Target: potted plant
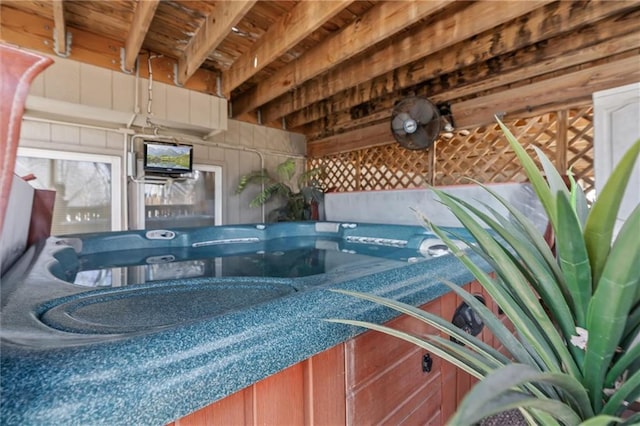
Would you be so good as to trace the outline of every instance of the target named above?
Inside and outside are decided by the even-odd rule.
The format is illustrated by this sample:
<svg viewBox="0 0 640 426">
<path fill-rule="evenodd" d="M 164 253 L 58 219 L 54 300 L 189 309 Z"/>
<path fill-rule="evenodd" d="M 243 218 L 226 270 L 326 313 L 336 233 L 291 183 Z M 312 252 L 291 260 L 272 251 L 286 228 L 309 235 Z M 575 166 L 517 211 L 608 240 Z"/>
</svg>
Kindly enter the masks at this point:
<svg viewBox="0 0 640 426">
<path fill-rule="evenodd" d="M 275 198 L 284 199 L 285 205 L 274 209 L 269 213 L 268 221 L 273 222 L 288 221 L 317 220 L 317 206 L 323 197 L 323 191 L 318 179 L 322 171 L 320 168 L 311 169 L 301 174 L 297 179 L 298 192 L 293 189 L 292 182 L 295 172 L 295 162 L 291 157 L 277 166 L 274 174 L 269 173 L 265 168 L 242 176 L 236 190 L 236 194 L 240 194 L 250 185 L 260 185 L 262 189 L 249 203 L 249 207 L 260 207 Z M 315 204 L 316 214 L 312 211 Z"/>
<path fill-rule="evenodd" d="M 462 250 L 452 242 L 451 234 L 424 218 L 426 223 L 462 261 L 501 308 L 515 327 L 515 333 L 510 332 L 493 313 L 472 295 L 455 285 L 447 283 L 481 318 L 506 349 L 505 355 L 441 318 L 406 304 L 368 294 L 334 290 L 393 308 L 430 324 L 464 345 L 436 336 L 421 337 L 376 324 L 342 319 L 328 320 L 365 327 L 393 335 L 429 350 L 479 379 L 461 403 L 449 423 L 456 426 L 473 424 L 490 415 L 517 408 L 530 424 L 604 425 L 616 422 L 627 425 L 640 423 L 640 412 L 621 418 L 628 405 L 640 397 L 640 226 L 640 206 L 636 207 L 616 236 L 614 232 L 615 218 L 632 169 L 640 151 L 640 139 L 633 145 L 621 160 L 592 206 L 588 208 L 584 193 L 572 178 L 570 190 L 542 151 L 536 150 L 547 180 L 504 124 L 498 122 L 522 164 L 546 212 L 555 233 L 555 254 L 529 219 L 489 188 L 484 188 L 505 206 L 509 213 L 508 217 L 493 211 L 491 215 L 483 213 L 474 204 L 435 189 L 441 200 L 456 216 L 473 237 L 467 250 Z M 485 273 L 485 262 L 495 274 Z"/>
</svg>

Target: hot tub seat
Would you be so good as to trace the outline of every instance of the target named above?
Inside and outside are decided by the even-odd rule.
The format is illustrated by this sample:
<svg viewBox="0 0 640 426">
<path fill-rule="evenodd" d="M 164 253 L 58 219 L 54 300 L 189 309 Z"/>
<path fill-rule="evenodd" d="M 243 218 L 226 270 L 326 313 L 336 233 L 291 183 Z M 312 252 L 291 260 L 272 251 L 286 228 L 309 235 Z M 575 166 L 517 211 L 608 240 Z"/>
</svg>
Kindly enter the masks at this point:
<svg viewBox="0 0 640 426">
<path fill-rule="evenodd" d="M 191 281 L 187 284 L 157 284 L 143 288 L 96 291 L 48 302 L 52 306 L 44 311 L 39 318 L 45 325 L 67 332 L 85 334 L 121 334 L 151 332 L 228 313 L 279 298 L 296 291 L 295 287 L 286 282 L 282 283 L 251 281 L 227 281 L 215 282 L 200 279 Z"/>
</svg>

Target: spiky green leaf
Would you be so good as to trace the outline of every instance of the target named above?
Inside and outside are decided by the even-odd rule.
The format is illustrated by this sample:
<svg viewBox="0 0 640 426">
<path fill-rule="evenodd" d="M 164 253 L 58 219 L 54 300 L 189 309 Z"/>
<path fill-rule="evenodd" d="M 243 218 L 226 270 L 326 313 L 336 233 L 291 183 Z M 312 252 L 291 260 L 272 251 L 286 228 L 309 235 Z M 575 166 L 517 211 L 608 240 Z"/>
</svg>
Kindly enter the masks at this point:
<svg viewBox="0 0 640 426">
<path fill-rule="evenodd" d="M 556 245 L 558 260 L 565 277 L 565 281 L 571 297 L 570 301 L 575 317 L 575 322 L 578 327 L 586 327 L 586 313 L 592 292 L 591 279 L 591 270 L 587 250 L 583 239 L 579 220 L 570 204 L 569 200 L 564 192 L 558 192 L 556 201 L 558 216 L 558 225 Z"/>
<path fill-rule="evenodd" d="M 640 360 L 640 343 L 637 343 L 626 350 L 615 362 L 609 370 L 605 379 L 605 386 L 609 388 L 613 387 L 616 380 L 620 378 L 627 369 L 634 363 Z"/>
<path fill-rule="evenodd" d="M 496 119 L 510 145 L 516 154 L 532 186 L 543 206 L 555 230 L 556 217 L 555 198 L 546 182 L 535 163 L 509 129 L 506 125 L 496 117 Z"/>
<path fill-rule="evenodd" d="M 610 426 L 614 422 L 619 422 L 623 420 L 618 417 L 606 415 L 598 415 L 582 422 L 581 422 L 579 426 Z"/>
<path fill-rule="evenodd" d="M 408 304 L 371 294 L 338 289 L 332 289 L 331 291 L 370 301 L 380 305 L 389 307 L 399 312 L 413 317 L 420 320 L 468 345 L 494 362 L 501 363 L 508 362 L 508 359 L 498 351 L 489 345 L 463 331 L 449 322 L 431 313 L 427 312 Z"/>
<path fill-rule="evenodd" d="M 577 365 L 564 344 L 563 339 L 541 305 L 537 297 L 531 289 L 526 280 L 513 260 L 488 232 L 470 215 L 453 200 L 451 196 L 441 191 L 433 189 L 439 197 L 451 210 L 457 218 L 473 236 L 478 244 L 489 257 L 493 259 L 493 264 L 496 273 L 504 280 L 510 283 L 510 289 L 517 297 L 517 302 L 523 309 L 526 316 L 518 318 L 510 318 L 514 323 L 519 322 L 522 327 L 526 321 L 533 328 L 539 331 L 540 336 L 536 339 L 531 339 L 533 345 L 540 345 L 539 352 L 549 365 L 556 365 L 558 360 L 576 376 L 580 375 Z M 527 331 L 519 329 L 520 333 Z"/>
<path fill-rule="evenodd" d="M 536 153 L 545 174 L 548 186 L 552 195 L 561 192 L 568 198 L 570 198 L 570 193 L 564 180 L 555 167 L 542 150 L 535 146 L 533 148 Z"/>
<path fill-rule="evenodd" d="M 459 357 L 451 354 L 437 345 L 426 340 L 408 333 L 404 332 L 385 326 L 363 321 L 342 319 L 327 319 L 324 321 L 351 325 L 366 328 L 372 330 L 379 331 L 406 341 L 424 349 L 428 350 L 437 356 L 447 361 L 478 379 L 484 377 L 484 371 L 479 371 L 473 366 L 465 362 Z"/>
<path fill-rule="evenodd" d="M 640 397 L 640 371 L 636 371 L 634 374 L 627 378 L 627 380 L 618 388 L 614 392 L 609 398 L 601 412 L 603 414 L 618 415 L 632 402 L 636 400 Z"/>
<path fill-rule="evenodd" d="M 589 212 L 588 202 L 585 194 L 582 188 L 575 180 L 571 171 L 568 174 L 571 185 L 571 205 L 575 211 L 582 229 L 584 229 Z"/>
<path fill-rule="evenodd" d="M 607 369 L 601 367 L 609 365 L 620 343 L 631 307 L 640 282 L 640 240 L 636 231 L 640 228 L 640 204 L 632 213 L 621 229 L 605 263 L 598 285 L 589 305 L 587 317 L 587 328 L 589 335 L 584 364 L 585 378 L 585 385 L 593 396 L 594 410 L 599 411 L 602 400 L 596 397 L 602 393 Z"/>
<path fill-rule="evenodd" d="M 459 205 L 463 206 L 488 225 L 490 229 L 494 231 L 507 243 L 512 247 L 514 253 L 519 260 L 512 263 L 517 266 L 521 266 L 519 261 L 524 262 L 520 272 L 542 297 L 546 305 L 551 311 L 556 322 L 560 325 L 565 339 L 574 334 L 576 325 L 567 301 L 564 296 L 554 277 L 553 273 L 544 262 L 539 254 L 527 240 L 518 235 L 513 235 L 484 213 L 471 204 L 459 198 L 451 196 Z M 585 302 L 584 310 L 586 311 L 589 293 Z"/>
<path fill-rule="evenodd" d="M 534 383 L 543 383 L 553 386 L 562 392 L 570 403 L 571 410 L 581 418 L 592 417 L 593 413 L 587 393 L 580 382 L 567 374 L 541 372 L 527 365 L 512 363 L 493 371 L 482 381 L 473 388 L 460 404 L 458 411 L 463 419 L 482 411 L 487 406 L 497 397 L 512 390 L 527 391 L 523 384 Z"/>
<path fill-rule="evenodd" d="M 533 409 L 542 411 L 550 415 L 561 423 L 567 425 L 574 425 L 579 423 L 580 419 L 576 412 L 566 404 L 557 400 L 543 399 L 529 396 L 528 394 L 520 392 L 508 391 L 495 396 L 490 402 L 484 404 L 481 409 L 474 412 L 462 412 L 459 409 L 452 418 L 448 421 L 447 425 L 452 426 L 475 425 L 481 420 L 492 415 L 517 408 Z"/>
<path fill-rule="evenodd" d="M 618 211 L 630 176 L 640 151 L 640 139 L 638 139 L 622 157 L 620 161 L 611 174 L 599 194 L 590 211 L 585 225 L 584 236 L 589 254 L 594 286 L 599 282 L 610 248 Z"/>
</svg>

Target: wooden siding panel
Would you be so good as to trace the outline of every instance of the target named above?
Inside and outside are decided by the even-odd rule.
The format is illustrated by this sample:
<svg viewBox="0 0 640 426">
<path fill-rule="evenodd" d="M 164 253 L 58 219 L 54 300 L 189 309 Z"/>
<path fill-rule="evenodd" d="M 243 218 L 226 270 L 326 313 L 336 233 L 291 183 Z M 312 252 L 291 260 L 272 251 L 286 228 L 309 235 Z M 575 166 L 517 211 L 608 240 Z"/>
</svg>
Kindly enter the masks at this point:
<svg viewBox="0 0 640 426">
<path fill-rule="evenodd" d="M 427 373 L 422 372 L 421 363 L 424 350 L 416 349 L 409 356 L 399 360 L 389 368 L 383 370 L 383 374 L 357 388 L 352 394 L 348 389 L 347 396 L 347 402 L 350 406 L 348 413 L 347 423 L 354 425 L 384 423 L 385 418 L 392 413 L 396 417 L 403 418 L 413 411 L 413 407 L 407 404 L 418 388 L 422 398 L 427 399 L 431 393 L 431 389 L 440 387 L 440 375 L 439 371 L 441 360 L 437 358 L 433 358 L 433 368 L 431 372 Z M 379 349 L 384 352 L 384 346 Z M 439 401 L 434 402 L 439 406 Z"/>
<path fill-rule="evenodd" d="M 298 363 L 255 384 L 253 401 L 254 411 L 254 424 L 267 425 L 299 425 L 304 424 L 304 394 L 303 363 Z"/>
<path fill-rule="evenodd" d="M 247 388 L 217 402 L 207 406 L 199 410 L 173 422 L 170 426 L 192 426 L 215 425 L 245 425 L 249 424 L 245 411 L 246 402 L 251 399 L 251 388 Z"/>
<path fill-rule="evenodd" d="M 413 344 L 406 342 L 394 337 L 378 332 L 361 334 L 346 343 L 349 351 L 354 354 L 350 360 L 355 368 L 348 377 L 350 389 L 355 389 L 374 376 L 380 374 L 380 369 L 386 366 L 390 366 L 416 348 Z M 421 335 L 428 335 L 436 330 L 411 317 L 401 316 L 389 322 L 388 326 Z M 423 306 L 423 309 L 440 316 L 440 302 L 437 300 Z"/>
<path fill-rule="evenodd" d="M 385 420 L 385 424 L 393 424 L 410 426 L 427 424 L 440 425 L 441 414 L 442 394 L 441 390 L 438 386 L 433 386 L 432 393 L 425 397 L 420 394 L 416 394 L 414 398 L 406 404 L 409 407 L 413 406 L 415 409 L 402 419 L 400 419 L 396 422 L 393 417 Z"/>
<path fill-rule="evenodd" d="M 343 343 L 314 356 L 304 363 L 305 367 L 305 424 L 309 425 L 326 426 L 341 425 L 345 423 L 346 402 L 345 391 L 345 347 Z"/>
</svg>

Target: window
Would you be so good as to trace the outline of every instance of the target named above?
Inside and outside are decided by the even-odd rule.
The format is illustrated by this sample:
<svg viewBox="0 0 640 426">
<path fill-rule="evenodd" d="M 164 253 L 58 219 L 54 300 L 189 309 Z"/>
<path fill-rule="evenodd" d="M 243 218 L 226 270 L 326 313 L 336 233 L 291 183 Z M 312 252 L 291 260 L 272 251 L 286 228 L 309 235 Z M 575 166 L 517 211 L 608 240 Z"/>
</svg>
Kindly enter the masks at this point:
<svg viewBox="0 0 640 426">
<path fill-rule="evenodd" d="M 114 156 L 89 154 L 27 148 L 19 148 L 15 171 L 21 177 L 32 173 L 37 179 L 28 182 L 37 189 L 48 189 L 56 191 L 51 235 L 60 235 L 91 232 L 122 230 L 121 199 L 121 166 L 120 157 Z"/>
</svg>

